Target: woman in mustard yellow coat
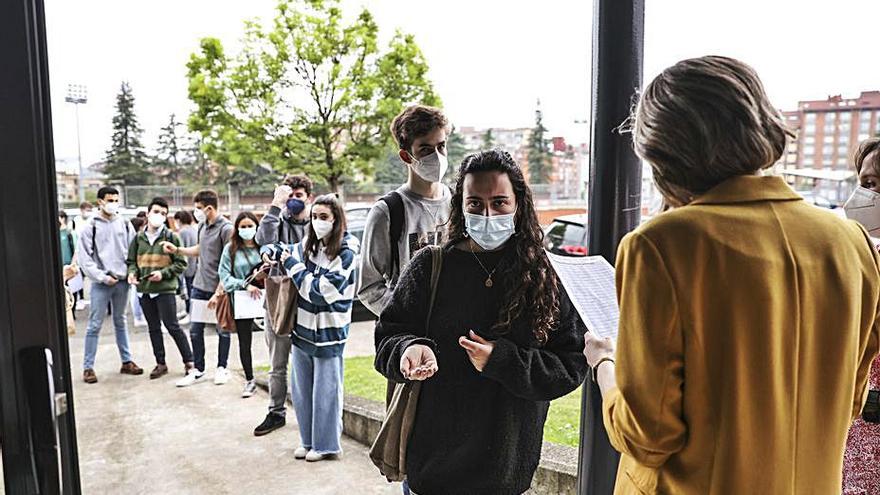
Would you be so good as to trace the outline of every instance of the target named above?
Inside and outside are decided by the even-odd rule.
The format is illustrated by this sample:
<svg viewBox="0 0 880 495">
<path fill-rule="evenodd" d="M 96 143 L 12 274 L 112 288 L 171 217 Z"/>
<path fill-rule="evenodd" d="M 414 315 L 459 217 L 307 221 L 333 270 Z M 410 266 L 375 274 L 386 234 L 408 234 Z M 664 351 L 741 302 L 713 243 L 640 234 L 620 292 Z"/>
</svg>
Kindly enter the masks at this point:
<svg viewBox="0 0 880 495">
<path fill-rule="evenodd" d="M 645 88 L 635 112 L 633 135 L 636 152 L 652 166 L 657 187 L 674 209 L 655 218 L 624 238 L 619 249 L 616 269 L 621 318 L 617 343 L 588 336 L 585 353 L 602 391 L 605 426 L 614 447 L 622 453 L 615 493 L 632 494 L 840 494 L 843 452 L 848 428 L 862 408 L 871 361 L 878 352 L 877 308 L 880 301 L 880 278 L 877 255 L 862 227 L 806 203 L 781 178 L 759 175 L 782 156 L 789 132 L 765 93 L 756 73 L 744 63 L 721 56 L 685 60 L 667 69 Z"/>
</svg>

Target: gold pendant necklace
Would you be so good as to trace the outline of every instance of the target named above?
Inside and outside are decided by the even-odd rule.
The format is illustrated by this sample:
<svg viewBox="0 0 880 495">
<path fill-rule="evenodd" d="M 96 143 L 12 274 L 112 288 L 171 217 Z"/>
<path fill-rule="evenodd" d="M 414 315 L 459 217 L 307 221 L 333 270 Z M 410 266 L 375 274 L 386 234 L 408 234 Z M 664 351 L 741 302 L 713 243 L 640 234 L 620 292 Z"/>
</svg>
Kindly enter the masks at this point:
<svg viewBox="0 0 880 495">
<path fill-rule="evenodd" d="M 494 283 L 492 277 L 498 267 L 498 262 L 491 272 L 485 267 L 473 249 L 472 241 L 469 241 L 469 247 L 471 252 L 483 271 L 487 274 L 487 278 L 484 283 L 485 287 L 489 288 L 493 287 Z"/>
</svg>

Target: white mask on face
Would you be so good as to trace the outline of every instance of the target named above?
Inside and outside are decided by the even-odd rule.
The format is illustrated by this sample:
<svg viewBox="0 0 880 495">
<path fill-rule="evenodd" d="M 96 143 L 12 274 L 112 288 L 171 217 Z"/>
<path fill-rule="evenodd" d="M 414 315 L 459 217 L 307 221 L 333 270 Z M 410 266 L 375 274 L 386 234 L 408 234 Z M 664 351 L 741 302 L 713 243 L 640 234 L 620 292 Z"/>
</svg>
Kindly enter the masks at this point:
<svg viewBox="0 0 880 495">
<path fill-rule="evenodd" d="M 164 215 L 157 213 L 150 213 L 148 216 L 148 221 L 151 227 L 155 228 L 159 228 L 165 224 L 166 218 Z"/>
<path fill-rule="evenodd" d="M 843 206 L 847 217 L 862 224 L 872 237 L 880 237 L 880 194 L 869 189 L 859 186 Z"/>
<path fill-rule="evenodd" d="M 117 215 L 119 207 L 119 202 L 106 202 L 101 208 L 109 215 Z"/>
<path fill-rule="evenodd" d="M 465 213 L 465 224 L 468 235 L 485 250 L 493 250 L 498 248 L 504 244 L 515 232 L 515 213 L 504 215 L 490 216 L 486 216 L 475 214 Z"/>
<path fill-rule="evenodd" d="M 417 159 L 411 154 L 413 161 L 411 165 L 415 173 L 424 180 L 430 182 L 439 182 L 446 173 L 448 166 L 448 159 L 446 155 L 442 154 L 435 150 L 435 152 L 420 159 Z"/>
<path fill-rule="evenodd" d="M 201 223 L 205 222 L 206 218 L 206 215 L 203 209 L 197 208 L 195 208 L 193 212 L 194 217 L 197 222 Z"/>
<path fill-rule="evenodd" d="M 328 221 L 324 220 L 312 220 L 311 224 L 315 231 L 316 235 L 318 239 L 322 239 L 326 237 L 332 231 L 333 227 L 333 222 Z"/>
</svg>

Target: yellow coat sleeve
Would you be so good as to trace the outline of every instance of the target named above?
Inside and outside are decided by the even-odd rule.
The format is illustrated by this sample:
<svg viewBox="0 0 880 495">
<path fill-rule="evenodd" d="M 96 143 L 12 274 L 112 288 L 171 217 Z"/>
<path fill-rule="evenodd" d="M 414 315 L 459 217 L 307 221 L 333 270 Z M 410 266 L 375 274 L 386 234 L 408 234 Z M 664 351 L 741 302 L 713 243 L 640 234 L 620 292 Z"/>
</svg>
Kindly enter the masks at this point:
<svg viewBox="0 0 880 495">
<path fill-rule="evenodd" d="M 636 233 L 624 237 L 619 248 L 616 271 L 618 298 L 620 306 L 620 324 L 616 355 L 616 372 L 617 388 L 609 392 L 603 399 L 603 419 L 611 443 L 618 451 L 631 457 L 640 464 L 655 468 L 663 465 L 670 456 L 683 448 L 688 432 L 683 417 L 683 383 L 684 373 L 682 328 L 674 284 L 663 258 L 657 248 L 646 236 Z"/>
</svg>

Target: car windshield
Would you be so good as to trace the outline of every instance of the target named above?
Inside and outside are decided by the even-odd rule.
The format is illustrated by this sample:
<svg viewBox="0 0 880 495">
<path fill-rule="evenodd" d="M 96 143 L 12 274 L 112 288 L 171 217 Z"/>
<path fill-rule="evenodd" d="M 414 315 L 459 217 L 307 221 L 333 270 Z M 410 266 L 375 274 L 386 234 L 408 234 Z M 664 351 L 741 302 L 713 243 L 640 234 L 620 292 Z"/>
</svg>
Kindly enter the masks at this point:
<svg viewBox="0 0 880 495">
<path fill-rule="evenodd" d="M 545 247 L 550 251 L 557 254 L 570 255 L 586 255 L 585 236 L 585 229 L 583 226 L 571 223 L 555 221 L 548 230 L 545 237 Z"/>
</svg>

